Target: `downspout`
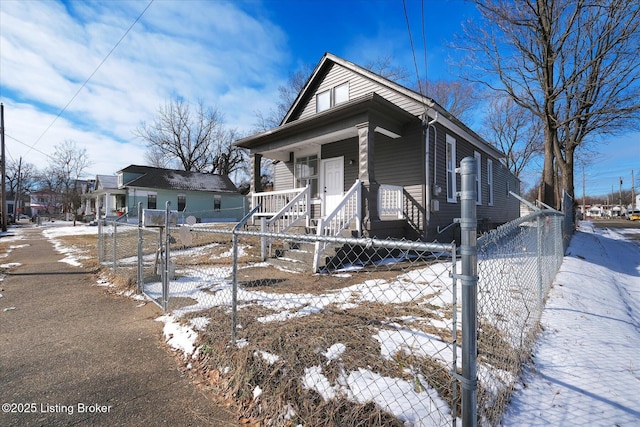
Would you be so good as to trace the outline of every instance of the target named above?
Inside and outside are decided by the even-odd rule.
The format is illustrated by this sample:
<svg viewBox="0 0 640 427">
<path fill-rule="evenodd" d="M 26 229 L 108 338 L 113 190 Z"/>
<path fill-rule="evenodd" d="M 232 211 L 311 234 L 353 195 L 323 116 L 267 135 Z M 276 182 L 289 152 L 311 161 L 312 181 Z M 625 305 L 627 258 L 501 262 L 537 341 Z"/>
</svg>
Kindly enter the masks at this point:
<svg viewBox="0 0 640 427">
<path fill-rule="evenodd" d="M 429 130 L 438 119 L 438 113 L 436 112 L 434 119 L 429 122 L 429 118 L 427 112 L 423 117 L 422 125 L 426 132 L 425 153 L 425 212 L 424 237 L 427 238 L 427 228 L 430 223 L 431 203 L 430 167 L 429 161 L 430 157 L 430 134 Z M 434 132 L 437 132 L 436 128 L 434 127 Z M 435 162 L 434 164 L 434 174 L 435 172 Z"/>
</svg>

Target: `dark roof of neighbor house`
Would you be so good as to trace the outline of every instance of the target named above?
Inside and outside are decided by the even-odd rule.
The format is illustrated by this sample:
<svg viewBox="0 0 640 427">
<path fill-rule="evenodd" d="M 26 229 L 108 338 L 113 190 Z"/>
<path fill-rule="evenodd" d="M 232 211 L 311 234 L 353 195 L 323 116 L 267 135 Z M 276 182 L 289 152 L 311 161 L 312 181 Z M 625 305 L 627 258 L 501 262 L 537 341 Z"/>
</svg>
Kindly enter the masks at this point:
<svg viewBox="0 0 640 427">
<path fill-rule="evenodd" d="M 131 165 L 117 172 L 119 173 L 124 172 L 141 175 L 129 181 L 123 183 L 126 187 L 141 187 L 163 189 L 219 192 L 226 193 L 239 193 L 238 189 L 232 182 L 229 177 L 217 174 L 211 174 L 196 172 L 165 169 L 146 166 Z"/>
</svg>

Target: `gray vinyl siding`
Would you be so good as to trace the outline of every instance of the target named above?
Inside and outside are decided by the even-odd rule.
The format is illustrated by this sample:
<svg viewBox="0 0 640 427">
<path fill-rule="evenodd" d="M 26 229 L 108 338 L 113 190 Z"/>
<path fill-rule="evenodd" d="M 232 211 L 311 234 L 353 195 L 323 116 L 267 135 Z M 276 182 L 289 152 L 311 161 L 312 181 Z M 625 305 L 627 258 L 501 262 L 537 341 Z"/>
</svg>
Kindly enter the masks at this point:
<svg viewBox="0 0 640 427">
<path fill-rule="evenodd" d="M 377 93 L 393 103 L 415 115 L 421 115 L 424 111 L 424 107 L 420 104 L 404 95 L 381 85 L 370 79 L 354 72 L 337 64 L 332 64 L 319 86 L 313 91 L 313 95 L 306 100 L 306 104 L 297 118 L 302 119 L 312 116 L 316 113 L 316 99 L 315 94 L 323 92 L 348 81 L 349 83 L 349 100 L 371 93 Z"/>
<path fill-rule="evenodd" d="M 293 163 L 291 162 L 278 162 L 274 168 L 274 185 L 273 187 L 274 191 L 286 190 L 294 188 Z"/>
<path fill-rule="evenodd" d="M 507 181 L 512 192 L 519 193 L 519 181 L 507 169 L 500 160 L 475 147 L 459 135 L 448 130 L 440 124 L 436 124 L 437 134 L 434 139 L 433 130 L 431 134 L 430 155 L 431 168 L 430 175 L 430 181 L 432 185 L 432 200 L 439 201 L 439 210 L 431 212 L 429 231 L 429 237 L 443 241 L 447 241 L 457 237 L 455 226 L 442 234 L 437 234 L 437 228 L 442 229 L 452 223 L 453 219 L 460 216 L 460 204 L 458 199 L 455 203 L 447 201 L 446 160 L 446 134 L 456 139 L 456 167 L 459 167 L 461 160 L 466 157 L 473 157 L 476 151 L 481 154 L 481 189 L 482 203 L 476 206 L 479 227 L 494 227 L 519 217 L 519 202 L 512 196 L 507 196 Z M 487 159 L 493 159 L 493 171 L 494 201 L 493 206 L 489 206 L 489 190 L 487 182 Z M 461 180 L 458 174 L 456 174 L 456 191 L 460 191 Z M 436 149 L 436 176 L 434 182 L 433 159 Z M 439 195 L 434 194 L 436 185 L 442 188 Z"/>
</svg>

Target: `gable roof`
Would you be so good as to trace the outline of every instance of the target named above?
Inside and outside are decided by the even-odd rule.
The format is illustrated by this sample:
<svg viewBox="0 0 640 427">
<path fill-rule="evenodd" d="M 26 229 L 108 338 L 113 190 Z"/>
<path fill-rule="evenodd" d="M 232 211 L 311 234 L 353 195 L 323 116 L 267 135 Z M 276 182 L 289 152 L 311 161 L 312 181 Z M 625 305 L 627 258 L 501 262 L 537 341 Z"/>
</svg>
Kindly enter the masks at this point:
<svg viewBox="0 0 640 427">
<path fill-rule="evenodd" d="M 198 172 L 185 171 L 157 168 L 147 166 L 131 165 L 117 172 L 120 173 L 129 173 L 139 175 L 122 184 L 127 187 L 139 187 L 189 191 L 203 191 L 229 193 L 239 193 L 238 189 L 232 182 L 229 177 L 217 174 L 210 174 Z"/>
<path fill-rule="evenodd" d="M 113 175 L 96 175 L 96 184 L 95 189 L 118 189 L 117 182 L 117 177 Z"/>
<path fill-rule="evenodd" d="M 466 135 L 470 143 L 490 152 L 497 158 L 502 158 L 506 155 L 498 150 L 432 99 L 420 93 L 394 82 L 354 63 L 330 53 L 326 52 L 317 65 L 285 116 L 280 126 L 296 121 L 309 100 L 315 95 L 314 88 L 321 83 L 327 71 L 335 64 L 339 65 L 352 72 L 358 74 L 395 93 L 414 102 L 416 106 L 420 106 L 419 111 L 424 111 L 423 116 L 424 120 L 431 120 L 435 118 L 448 128 L 462 135 Z"/>
</svg>

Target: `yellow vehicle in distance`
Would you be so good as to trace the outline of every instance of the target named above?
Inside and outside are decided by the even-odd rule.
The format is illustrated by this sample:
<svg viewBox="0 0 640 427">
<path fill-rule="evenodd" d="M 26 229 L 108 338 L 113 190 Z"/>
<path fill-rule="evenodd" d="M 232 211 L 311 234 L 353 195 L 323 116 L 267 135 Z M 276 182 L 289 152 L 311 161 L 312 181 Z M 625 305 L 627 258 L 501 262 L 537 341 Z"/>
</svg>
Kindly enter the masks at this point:
<svg viewBox="0 0 640 427">
<path fill-rule="evenodd" d="M 627 214 L 627 219 L 634 221 L 639 220 L 640 222 L 640 210 L 637 209 L 633 211 L 629 211 Z"/>
</svg>

